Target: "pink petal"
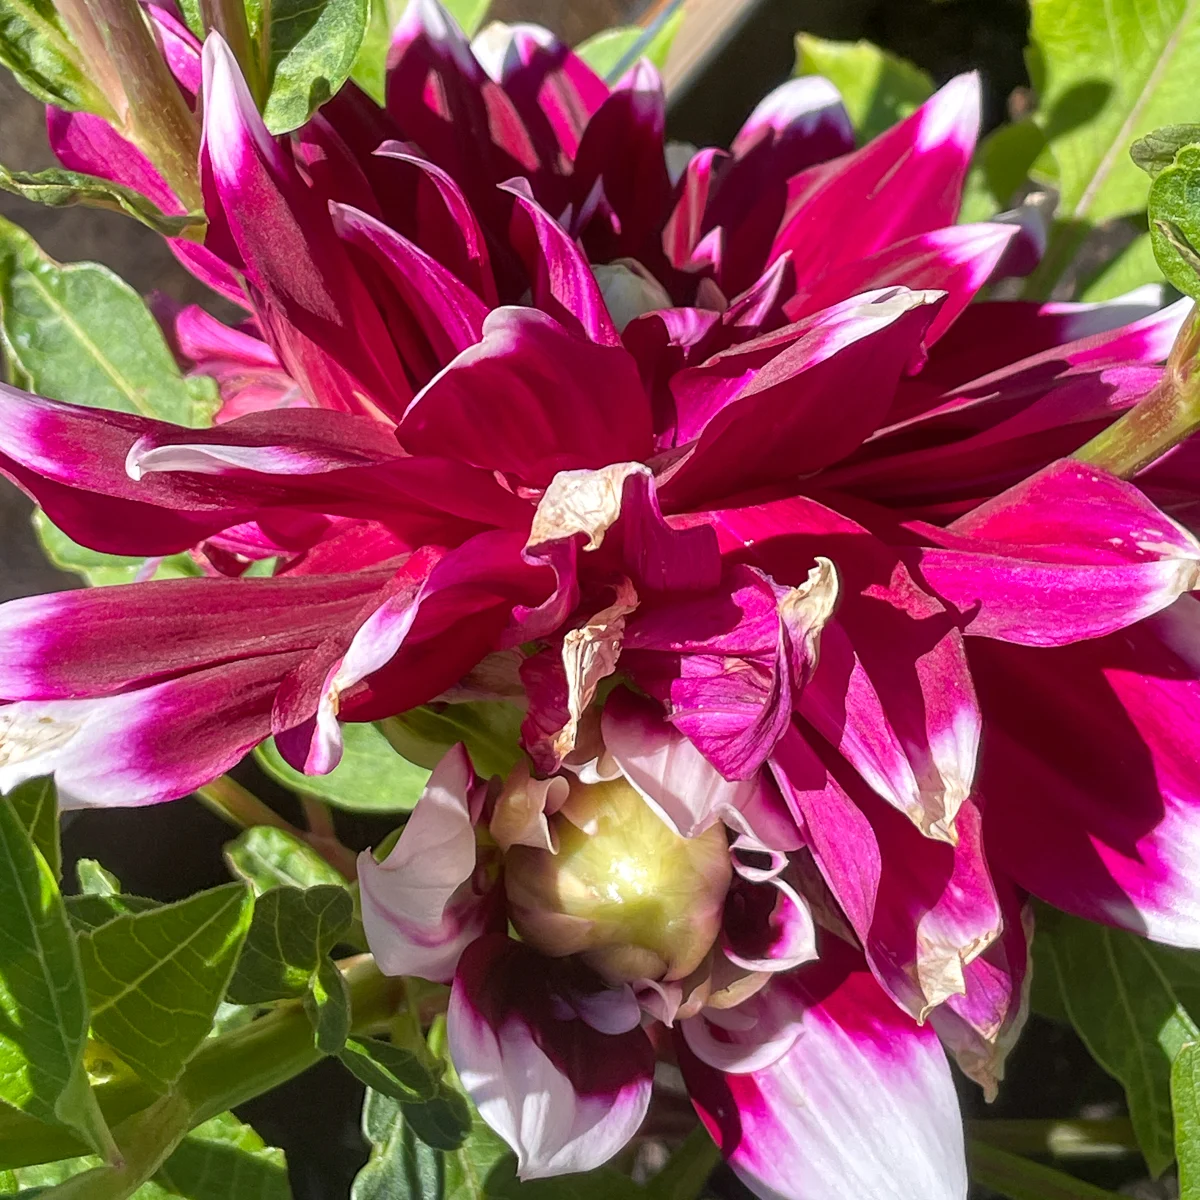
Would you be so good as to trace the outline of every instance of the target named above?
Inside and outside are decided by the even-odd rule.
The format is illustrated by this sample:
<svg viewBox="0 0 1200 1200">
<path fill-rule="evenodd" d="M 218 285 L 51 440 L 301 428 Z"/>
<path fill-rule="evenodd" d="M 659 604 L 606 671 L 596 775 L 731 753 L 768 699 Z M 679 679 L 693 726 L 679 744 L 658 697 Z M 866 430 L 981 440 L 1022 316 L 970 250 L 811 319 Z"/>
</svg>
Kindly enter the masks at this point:
<svg viewBox="0 0 1200 1200">
<path fill-rule="evenodd" d="M 447 1016 L 449 1049 L 458 1073 L 482 1117 L 518 1154 L 518 1176 L 524 1180 L 589 1170 L 604 1163 L 626 1145 L 641 1123 L 649 1106 L 655 1054 L 646 1035 L 626 1018 L 630 1012 L 636 1023 L 637 1007 L 628 988 L 620 989 L 629 999 L 605 999 L 603 986 L 589 973 L 547 959 L 500 934 L 481 938 L 464 953 L 455 978 Z M 625 1019 L 605 1020 L 604 1013 Z"/>
<path fill-rule="evenodd" d="M 790 884 L 779 878 L 757 884 L 736 876 L 727 897 L 722 930 L 722 948 L 728 960 L 748 971 L 776 972 L 790 970 L 817 957 L 816 933 L 811 912 L 805 902 Z"/>
<path fill-rule="evenodd" d="M 463 351 L 409 406 L 396 433 L 402 445 L 412 454 L 449 454 L 476 467 L 510 473 L 531 487 L 545 487 L 558 471 L 602 467 L 610 463 L 648 457 L 651 446 L 648 405 L 632 359 L 622 347 L 599 346 L 567 330 L 551 317 L 534 309 L 506 307 L 491 311 L 482 324 L 482 342 Z"/>
<path fill-rule="evenodd" d="M 503 912 L 494 883 L 485 883 L 478 859 L 475 824 L 483 805 L 486 785 L 477 779 L 465 748 L 460 744 L 450 749 L 436 767 L 393 849 L 381 863 L 367 850 L 358 857 L 363 927 L 371 950 L 380 969 L 387 975 L 412 975 L 440 983 L 451 983 L 464 950 L 488 931 L 503 928 Z"/>
<path fill-rule="evenodd" d="M 1128 928 L 1170 945 L 1200 947 L 1200 841 L 1194 833 L 1198 808 L 1196 715 L 1200 710 L 1200 668 L 1194 650 L 1200 629 L 1200 602 L 1185 596 L 1167 610 L 1116 635 L 1049 650 L 1033 650 L 982 640 L 972 643 L 972 661 L 990 735 L 982 763 L 980 786 L 987 798 L 986 823 L 989 853 L 1018 883 L 1055 906 L 1096 921 Z"/>
<path fill-rule="evenodd" d="M 968 1187 L 961 1120 L 949 1067 L 934 1032 L 918 1026 L 896 1008 L 850 952 L 827 938 L 820 963 L 774 980 L 770 988 L 787 992 L 798 1014 L 800 1034 L 785 1055 L 766 1068 L 747 1074 L 724 1074 L 709 1067 L 680 1045 L 680 1060 L 694 1105 L 738 1176 L 759 1196 L 796 1200 L 965 1200 Z"/>
<path fill-rule="evenodd" d="M 927 584 L 963 614 L 967 633 L 1028 645 L 1049 646 L 1112 633 L 1163 609 L 1200 583 L 1200 542 L 1153 506 L 1137 488 L 1099 470 L 1071 460 L 1061 460 L 955 521 L 946 531 L 920 527 L 942 547 L 920 551 L 920 571 Z"/>
<path fill-rule="evenodd" d="M 977 74 L 955 77 L 912 115 L 855 153 L 792 178 L 792 215 L 782 228 L 771 251 L 771 258 L 789 250 L 793 253 L 799 291 L 807 290 L 839 266 L 868 256 L 905 239 L 956 223 L 962 188 L 978 134 L 980 115 L 980 86 Z"/>
</svg>

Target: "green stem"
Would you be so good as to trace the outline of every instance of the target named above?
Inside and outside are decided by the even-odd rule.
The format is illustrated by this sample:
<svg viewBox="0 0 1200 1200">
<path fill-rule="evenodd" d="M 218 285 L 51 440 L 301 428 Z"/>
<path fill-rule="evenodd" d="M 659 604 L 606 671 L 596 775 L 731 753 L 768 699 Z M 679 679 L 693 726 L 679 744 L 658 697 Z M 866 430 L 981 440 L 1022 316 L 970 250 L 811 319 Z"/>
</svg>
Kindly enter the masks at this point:
<svg viewBox="0 0 1200 1200">
<path fill-rule="evenodd" d="M 1012 1153 L 1032 1155 L 1051 1155 L 1058 1158 L 1075 1158 L 1109 1156 L 1139 1152 L 1131 1121 L 1127 1117 L 1102 1120 L 1066 1119 L 985 1119 L 968 1122 L 968 1131 L 975 1140 Z"/>
<path fill-rule="evenodd" d="M 712 1172 L 721 1160 L 721 1152 L 706 1128 L 698 1124 L 671 1156 L 664 1168 L 651 1180 L 646 1189 L 648 1200 L 691 1200 L 700 1195 Z"/>
<path fill-rule="evenodd" d="M 244 0 L 199 0 L 202 20 L 206 30 L 215 31 L 223 37 L 242 70 L 255 101 L 261 112 L 266 100 L 265 90 L 266 82 L 261 70 L 262 60 L 254 44 L 248 22 Z"/>
<path fill-rule="evenodd" d="M 200 211 L 203 205 L 198 173 L 199 127 L 158 46 L 139 0 L 56 0 L 58 9 L 84 53 L 89 75 L 95 79 L 114 111 L 118 129 L 151 160 L 188 211 Z"/>
<path fill-rule="evenodd" d="M 267 1092 L 308 1069 L 323 1057 L 314 1044 L 312 1027 L 300 1001 L 284 1003 L 256 1021 L 205 1042 L 190 1061 L 174 1090 L 189 1108 L 189 1129 L 225 1111 Z M 88 1147 L 64 1129 L 46 1125 L 15 1110 L 0 1108 L 0 1171 L 88 1153 Z M 384 1028 L 402 997 L 400 980 L 383 976 L 368 955 L 338 962 L 350 990 L 353 1032 L 377 1032 Z M 137 1078 L 125 1077 L 93 1087 L 108 1124 L 115 1127 L 154 1104 L 157 1095 Z"/>
<path fill-rule="evenodd" d="M 195 794 L 205 806 L 239 830 L 263 825 L 280 829 L 308 845 L 338 871 L 349 881 L 353 882 L 357 876 L 356 855 L 331 833 L 324 832 L 320 827 L 312 832 L 298 828 L 230 776 L 224 775 L 197 790 Z"/>
<path fill-rule="evenodd" d="M 1200 317 L 1194 308 L 1182 327 L 1171 350 L 1160 382 L 1138 403 L 1074 454 L 1076 459 L 1099 466 L 1123 478 L 1130 478 L 1200 428 Z"/>
<path fill-rule="evenodd" d="M 973 1139 L 968 1150 L 972 1180 L 1012 1200 L 1121 1200 L 1117 1195 L 1061 1172 Z"/>
</svg>

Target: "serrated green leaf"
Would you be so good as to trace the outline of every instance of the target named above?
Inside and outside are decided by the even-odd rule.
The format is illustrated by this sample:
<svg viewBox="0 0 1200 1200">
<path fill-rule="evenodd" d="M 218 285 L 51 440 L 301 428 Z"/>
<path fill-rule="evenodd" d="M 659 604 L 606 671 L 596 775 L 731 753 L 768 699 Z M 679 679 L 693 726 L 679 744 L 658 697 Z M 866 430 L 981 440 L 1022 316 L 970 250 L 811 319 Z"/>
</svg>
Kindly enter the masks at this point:
<svg viewBox="0 0 1200 1200">
<path fill-rule="evenodd" d="M 82 858 L 76 865 L 76 876 L 81 893 L 92 896 L 105 897 L 119 895 L 122 889 L 116 875 L 106 869 L 97 860 Z"/>
<path fill-rule="evenodd" d="M 867 41 L 847 42 L 832 41 L 801 33 L 796 37 L 796 75 L 820 75 L 830 80 L 838 89 L 856 131 L 863 142 L 869 140 L 909 115 L 931 95 L 934 89 L 931 77 L 915 65 Z"/>
<path fill-rule="evenodd" d="M 189 426 L 208 425 L 219 403 L 215 381 L 205 378 L 184 379 L 155 320 L 137 293 L 107 268 L 94 263 L 62 265 L 47 257 L 26 232 L 0 217 L 0 330 L 11 369 L 28 389 L 52 399 L 144 415 Z"/>
<path fill-rule="evenodd" d="M 1176 155 L 1172 164 L 1159 172 L 1151 185 L 1148 203 L 1149 231 L 1155 258 L 1164 275 L 1180 291 L 1195 298 L 1200 296 L 1200 165 L 1200 145 L 1186 145 Z"/>
<path fill-rule="evenodd" d="M 53 777 L 48 776 L 29 780 L 13 789 L 4 799 L 11 804 L 34 844 L 49 866 L 56 881 L 61 881 L 61 849 L 57 792 Z"/>
<path fill-rule="evenodd" d="M 1141 210 L 1146 204 L 1147 180 L 1128 155 L 1133 139 L 1195 113 L 1195 78 L 1200 68 L 1200 0 L 1105 0 L 1032 0 L 1031 38 L 1036 52 L 1031 58 L 1031 75 L 1040 100 L 1037 116 L 1058 165 L 1060 194 L 1059 217 L 1046 257 L 1031 283 L 1032 294 L 1046 294 L 1066 269 L 1089 226 Z"/>
<path fill-rule="evenodd" d="M 270 7 L 270 88 L 263 115 L 268 128 L 277 135 L 298 128 L 345 83 L 356 61 L 367 28 L 368 0 L 272 0 Z"/>
<path fill-rule="evenodd" d="M 303 996 L 317 968 L 349 928 L 353 914 L 353 902 L 345 887 L 324 885 L 302 889 L 285 885 L 262 893 L 255 902 L 253 918 L 226 993 L 229 1001 L 239 1004 L 259 1004 Z"/>
<path fill-rule="evenodd" d="M 51 168 L 35 172 L 13 171 L 0 165 L 0 188 L 32 202 L 55 208 L 78 205 L 122 212 L 166 237 L 201 236 L 206 220 L 201 212 L 176 215 L 166 214 L 141 193 L 109 180 L 60 168 Z"/>
<path fill-rule="evenodd" d="M 1124 1085 L 1136 1137 L 1151 1170 L 1156 1176 L 1169 1166 L 1174 1156 L 1170 1098 L 1171 1065 L 1184 1044 L 1200 1039 L 1200 1033 L 1181 999 L 1180 990 L 1192 984 L 1172 982 L 1172 973 L 1186 971 L 1178 956 L 1134 935 L 1043 910 L 1034 949 L 1043 968 L 1054 971 L 1069 1018 L 1097 1062 Z"/>
<path fill-rule="evenodd" d="M 79 940 L 95 1036 L 105 1042 L 149 1084 L 160 1091 L 170 1087 L 206 1036 L 226 989 L 251 920 L 253 906 L 250 892 L 240 884 L 231 884 L 144 912 L 118 916 Z"/>
<path fill-rule="evenodd" d="M 1200 1043 L 1189 1043 L 1180 1050 L 1172 1067 L 1171 1092 L 1174 1120 L 1175 1141 L 1179 1167 L 1179 1200 L 1200 1200 Z"/>
<path fill-rule="evenodd" d="M 161 906 L 160 902 L 147 898 L 122 894 L 117 877 L 93 860 L 81 858 L 75 867 L 82 895 L 65 897 L 66 908 L 73 927 L 80 932 L 88 932 L 106 924 L 116 916 L 141 912 Z"/>
<path fill-rule="evenodd" d="M 519 743 L 523 712 L 512 704 L 500 700 L 448 704 L 424 705 L 378 723 L 378 727 L 399 754 L 409 761 L 431 770 L 451 746 L 461 742 L 467 747 L 476 771 L 483 777 L 494 775 L 506 776 L 523 756 Z"/>
<path fill-rule="evenodd" d="M 33 526 L 46 557 L 60 569 L 78 574 L 94 587 L 134 582 L 146 569 L 147 559 L 105 554 L 79 545 L 61 531 L 38 509 L 33 514 Z M 186 552 L 158 559 L 150 578 L 154 580 L 195 577 L 202 573 L 195 562 Z"/>
<path fill-rule="evenodd" d="M 1164 169 L 1172 164 L 1177 153 L 1186 145 L 1200 143 L 1200 124 L 1174 124 L 1155 130 L 1134 142 L 1130 150 L 1130 156 L 1134 164 L 1154 178 Z"/>
<path fill-rule="evenodd" d="M 326 956 L 320 963 L 310 982 L 304 997 L 304 1007 L 314 1027 L 314 1040 L 317 1047 L 323 1054 L 336 1055 L 344 1049 L 351 1027 L 351 1004 L 349 990 L 344 977 L 334 962 Z"/>
<path fill-rule="evenodd" d="M 288 832 L 274 827 L 260 826 L 247 830 L 225 848 L 225 858 L 230 869 L 234 874 L 250 883 L 256 893 L 260 894 L 280 886 L 310 888 L 319 885 L 333 885 L 344 887 L 346 882 L 336 870 L 310 847 Z"/>
<path fill-rule="evenodd" d="M 255 758 L 266 773 L 282 785 L 297 793 L 315 797 L 333 806 L 350 811 L 387 813 L 411 810 L 427 783 L 430 771 L 403 758 L 373 724 L 349 723 L 342 727 L 344 750 L 340 764 L 327 775 L 309 776 L 295 770 L 281 756 L 271 738 L 255 749 Z"/>
<path fill-rule="evenodd" d="M 21 86 L 42 101 L 64 108 L 105 113 L 107 106 L 87 76 L 80 53 L 73 43 L 51 0 L 0 0 L 0 63 L 8 68 Z"/>
<path fill-rule="evenodd" d="M 344 1065 L 364 1084 L 398 1100 L 422 1102 L 433 1100 L 438 1094 L 439 1080 L 415 1054 L 408 1050 L 374 1038 L 357 1036 L 349 1038 L 338 1057 Z"/>
<path fill-rule="evenodd" d="M 79 957 L 53 873 L 34 845 L 11 804 L 0 804 L 0 1015 L 0 1101 L 42 1121 L 74 1128 L 98 1151 L 107 1151 L 112 1143 L 82 1066 L 87 1037 L 88 1010 Z"/>
<path fill-rule="evenodd" d="M 611 28 L 589 38 L 575 47 L 575 52 L 599 75 L 610 83 L 614 82 L 642 57 L 649 59 L 659 70 L 664 68 L 685 14 L 679 8 L 664 20 L 652 27 L 628 26 Z"/>
</svg>

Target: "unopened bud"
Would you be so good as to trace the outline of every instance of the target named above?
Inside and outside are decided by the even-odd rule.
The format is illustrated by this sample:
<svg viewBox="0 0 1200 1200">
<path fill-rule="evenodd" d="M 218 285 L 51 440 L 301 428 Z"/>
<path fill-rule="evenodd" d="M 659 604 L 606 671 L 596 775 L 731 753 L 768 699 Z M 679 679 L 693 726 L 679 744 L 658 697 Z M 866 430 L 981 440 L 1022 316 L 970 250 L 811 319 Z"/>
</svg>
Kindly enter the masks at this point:
<svg viewBox="0 0 1200 1200">
<path fill-rule="evenodd" d="M 684 838 L 662 820 L 624 779 L 594 784 L 571 782 L 569 799 L 550 820 L 559 851 L 516 845 L 505 856 L 506 889 L 511 920 L 524 940 L 552 958 L 576 954 L 613 984 L 639 980 L 677 980 L 688 976 L 704 959 L 718 935 L 732 870 L 724 828 L 717 824 L 695 838 Z"/>
</svg>

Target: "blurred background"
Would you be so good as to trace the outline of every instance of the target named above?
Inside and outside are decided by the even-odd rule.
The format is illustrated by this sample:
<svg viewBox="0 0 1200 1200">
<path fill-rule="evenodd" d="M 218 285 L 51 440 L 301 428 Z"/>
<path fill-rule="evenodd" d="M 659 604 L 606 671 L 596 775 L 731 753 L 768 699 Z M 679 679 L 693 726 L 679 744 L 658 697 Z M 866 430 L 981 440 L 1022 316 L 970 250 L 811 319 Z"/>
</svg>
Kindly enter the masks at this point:
<svg viewBox="0 0 1200 1200">
<path fill-rule="evenodd" d="M 985 88 L 985 128 L 1000 122 L 1015 91 L 1029 85 L 1023 55 L 1029 13 L 1024 0 L 684 0 L 686 15 L 664 75 L 670 89 L 669 135 L 701 145 L 726 144 L 761 96 L 792 73 L 796 32 L 843 40 L 866 38 L 924 67 L 938 84 L 964 69 L 979 69 Z M 220 849 L 231 833 L 226 826 L 191 800 L 149 809 L 78 814 L 64 833 L 67 871 L 80 856 L 97 857 L 123 881 L 125 890 L 171 900 L 226 879 Z M 265 1138 L 287 1152 L 296 1200 L 339 1200 L 367 1153 L 357 1128 L 361 1089 L 341 1067 L 328 1063 L 239 1111 Z M 997 1104 L 986 1110 L 975 1086 L 962 1083 L 965 1112 L 977 1118 L 1117 1117 L 1123 1113 L 1120 1087 L 1096 1066 L 1070 1029 L 1035 1016 L 1014 1058 Z M 0 192 L 0 213 L 25 227 L 59 261 L 96 260 L 114 269 L 142 293 L 157 291 L 219 311 L 212 295 L 180 268 L 155 234 L 118 214 L 85 209 L 48 210 Z M 494 19 L 543 23 L 572 45 L 613 24 L 654 21 L 669 0 L 493 0 Z M 73 586 L 79 581 L 47 565 L 30 530 L 28 501 L 0 478 L 0 600 Z M 0 70 L 0 160 L 11 168 L 32 170 L 54 164 L 45 139 L 43 107 Z M 1177 1195 L 1171 1180 L 1152 1184 L 1135 1156 L 1091 1161 L 1092 1180 L 1143 1200 L 1168 1200 Z M 338 813 L 339 832 L 351 846 L 369 846 L 388 829 Z M 720 1171 L 712 1182 L 713 1196 L 748 1197 L 729 1173 Z M 259 778 L 254 788 L 285 812 L 294 801 Z"/>
</svg>

